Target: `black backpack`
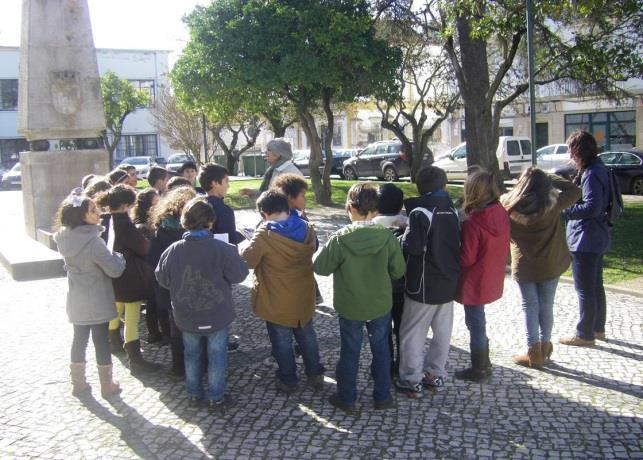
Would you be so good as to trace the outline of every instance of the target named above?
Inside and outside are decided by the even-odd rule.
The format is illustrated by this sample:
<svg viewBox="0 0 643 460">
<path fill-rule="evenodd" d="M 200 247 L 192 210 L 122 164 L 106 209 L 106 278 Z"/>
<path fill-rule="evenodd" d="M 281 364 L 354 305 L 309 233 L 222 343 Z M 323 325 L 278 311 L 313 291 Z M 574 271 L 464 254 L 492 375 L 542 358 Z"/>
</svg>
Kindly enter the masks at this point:
<svg viewBox="0 0 643 460">
<path fill-rule="evenodd" d="M 624 207 L 620 187 L 615 175 L 611 169 L 607 167 L 608 174 L 609 196 L 609 200 L 606 213 L 608 221 L 611 225 L 623 215 L 624 211 Z"/>
</svg>

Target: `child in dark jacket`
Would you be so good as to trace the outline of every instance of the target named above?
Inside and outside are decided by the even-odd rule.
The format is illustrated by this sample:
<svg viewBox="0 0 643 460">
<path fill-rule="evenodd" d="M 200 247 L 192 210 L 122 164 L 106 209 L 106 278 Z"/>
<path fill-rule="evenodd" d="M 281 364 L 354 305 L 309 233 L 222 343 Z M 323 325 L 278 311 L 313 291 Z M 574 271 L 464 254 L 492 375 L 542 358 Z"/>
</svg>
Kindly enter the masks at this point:
<svg viewBox="0 0 643 460">
<path fill-rule="evenodd" d="M 402 190 L 393 184 L 388 183 L 379 186 L 378 193 L 378 215 L 373 218 L 373 222 L 388 228 L 393 234 L 397 238 L 403 235 L 406 228 L 408 220 L 406 216 L 401 213 L 404 201 L 404 195 Z M 392 308 L 391 312 L 392 320 L 392 329 L 389 338 L 389 343 L 391 355 L 391 372 L 393 377 L 398 376 L 400 357 L 400 327 L 402 316 L 404 301 L 404 278 L 396 280 L 392 280 Z"/>
<path fill-rule="evenodd" d="M 445 366 L 448 356 L 453 323 L 453 302 L 455 298 L 460 267 L 460 226 L 458 214 L 446 190 L 447 177 L 442 169 L 431 166 L 420 169 L 416 177 L 416 184 L 420 197 L 408 199 L 406 204 L 410 222 L 402 239 L 402 246 L 407 259 L 407 266 L 404 308 L 400 330 L 401 348 L 399 379 L 396 383 L 397 388 L 408 396 L 416 398 L 421 397 L 425 387 L 437 392 L 443 387 L 446 374 Z M 432 338 L 428 353 L 424 354 L 424 347 L 429 327 L 432 331 Z"/>
<path fill-rule="evenodd" d="M 236 247 L 213 238 L 211 229 L 215 221 L 214 211 L 205 198 L 198 197 L 191 200 L 182 211 L 181 224 L 186 231 L 181 240 L 174 243 L 162 254 L 155 272 L 159 284 L 170 291 L 173 312 L 176 323 L 183 335 L 186 382 L 186 390 L 191 401 L 196 402 L 203 398 L 202 380 L 206 371 L 203 364 L 203 342 L 207 343 L 207 373 L 208 387 L 206 395 L 210 408 L 222 408 L 225 401 L 225 375 L 227 364 L 228 327 L 235 317 L 231 285 L 243 281 L 248 274 L 247 265 L 238 254 Z"/>
<path fill-rule="evenodd" d="M 484 305 L 502 297 L 506 264 L 510 240 L 510 222 L 508 214 L 499 202 L 500 191 L 492 174 L 481 169 L 469 175 L 464 187 L 464 205 L 465 219 L 462 226 L 461 267 L 456 300 L 464 305 L 466 325 L 470 333 L 471 367 L 454 373 L 457 379 L 479 382 L 491 376 L 491 364 L 489 360 L 489 347 L 487 338 Z"/>
<path fill-rule="evenodd" d="M 144 360 L 141 354 L 138 324 L 139 324 L 141 304 L 148 298 L 153 287 L 152 282 L 153 276 L 151 267 L 144 261 L 149 249 L 149 241 L 130 219 L 129 212 L 136 201 L 136 191 L 128 185 L 118 184 L 111 189 L 98 195 L 96 201 L 98 205 L 108 208 L 111 215 L 110 224 L 112 228 L 108 235 L 108 247 L 113 250 L 124 255 L 126 262 L 126 269 L 120 277 L 113 279 L 113 285 L 117 308 L 119 315 L 124 317 L 124 347 L 127 354 L 130 372 L 134 375 L 156 370 L 157 366 Z M 109 323 L 110 340 L 113 353 L 120 352 L 120 319 L 117 318 Z"/>
<path fill-rule="evenodd" d="M 373 398 L 376 411 L 395 407 L 390 392 L 391 379 L 390 370 L 390 355 L 388 341 L 391 325 L 391 300 L 392 296 L 391 279 L 400 279 L 404 274 L 404 261 L 399 243 L 389 230 L 373 222 L 377 209 L 377 189 L 367 184 L 354 184 L 349 191 L 346 205 L 352 224 L 333 234 L 314 262 L 314 271 L 323 276 L 333 274 L 334 294 L 334 307 L 339 317 L 341 345 L 340 356 L 336 369 L 337 393 L 330 398 L 331 404 L 348 413 L 353 412 L 356 398 L 356 383 L 363 332 L 366 326 L 372 355 L 371 369 L 374 380 Z"/>
<path fill-rule="evenodd" d="M 236 245 L 245 240 L 244 236 L 236 230 L 236 226 L 235 217 L 233 209 L 224 203 L 224 199 L 227 194 L 229 186 L 228 170 L 222 166 L 210 163 L 203 166 L 199 175 L 199 182 L 207 194 L 207 201 L 213 208 L 216 215 L 216 219 L 212 231 L 217 237 L 219 236 L 228 243 Z"/>
<path fill-rule="evenodd" d="M 315 287 L 312 263 L 312 256 L 316 248 L 316 236 L 313 228 L 295 213 L 290 213 L 287 197 L 277 190 L 273 189 L 261 194 L 257 202 L 257 207 L 265 222 L 259 227 L 249 245 L 242 252 L 242 256 L 254 271 L 255 280 L 252 299 L 254 313 L 265 320 L 272 347 L 272 353 L 279 367 L 277 374 L 277 387 L 286 393 L 293 393 L 298 381 L 292 342 L 294 336 L 303 357 L 308 383 L 315 388 L 320 388 L 324 380 L 324 368 L 320 362 L 319 350 L 313 322 L 315 307 Z"/>
<path fill-rule="evenodd" d="M 180 222 L 181 213 L 185 205 L 197 195 L 193 187 L 189 185 L 175 188 L 164 195 L 154 210 L 152 217 L 152 226 L 154 233 L 147 258 L 148 263 L 155 268 L 163 252 L 173 243 L 180 240 L 184 232 Z M 183 377 L 185 373 L 183 356 L 184 354 L 182 334 L 176 326 L 171 310 L 170 294 L 168 290 L 160 286 L 154 278 L 154 289 L 158 315 L 162 333 L 169 336 L 172 362 L 171 367 L 171 374 L 177 377 Z"/>
</svg>

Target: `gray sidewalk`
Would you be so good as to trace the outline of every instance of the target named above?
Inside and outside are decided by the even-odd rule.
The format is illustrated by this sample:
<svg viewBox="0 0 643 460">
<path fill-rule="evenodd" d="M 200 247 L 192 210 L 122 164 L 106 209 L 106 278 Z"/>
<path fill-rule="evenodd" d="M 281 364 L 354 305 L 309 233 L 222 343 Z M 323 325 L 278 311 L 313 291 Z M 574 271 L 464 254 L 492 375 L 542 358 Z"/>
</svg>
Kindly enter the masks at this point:
<svg viewBox="0 0 643 460">
<path fill-rule="evenodd" d="M 124 366 L 115 359 L 115 374 L 123 386 L 122 400 L 110 404 L 100 397 L 92 346 L 88 347 L 89 377 L 95 397 L 82 401 L 72 397 L 67 370 L 72 330 L 65 316 L 66 279 L 14 282 L 0 267 L 0 307 L 4 320 L 0 322 L 2 381 L 0 397 L 0 458 L 284 458 L 289 459 L 316 458 L 643 458 L 643 315 L 640 298 L 609 292 L 607 334 L 610 340 L 590 349 L 555 346 L 552 364 L 542 371 L 519 368 L 511 363 L 511 354 L 525 351 L 524 327 L 517 288 L 507 279 L 504 298 L 486 308 L 494 374 L 490 384 L 467 384 L 448 378 L 445 391 L 415 401 L 396 395 L 397 409 L 380 413 L 372 410 L 368 346 L 364 347 L 358 381 L 358 415 L 349 417 L 334 409 L 325 399 L 334 391 L 334 370 L 339 350 L 338 324 L 332 305 L 332 279 L 317 277 L 326 303 L 317 310 L 315 320 L 323 361 L 328 370 L 325 389 L 318 393 L 303 385 L 290 397 L 275 391 L 274 370 L 265 325 L 253 315 L 249 308 L 250 278 L 234 289 L 238 317 L 231 330 L 240 338 L 241 350 L 229 356 L 228 391 L 238 400 L 235 407 L 220 415 L 188 406 L 181 382 L 169 377 L 165 371 L 141 380 L 131 377 Z M 574 287 L 561 283 L 556 296 L 554 338 L 572 332 L 577 315 Z M 468 337 L 461 306 L 456 304 L 454 332 L 448 365 L 449 373 L 468 364 Z M 323 239 L 344 220 L 341 216 L 320 216 L 310 214 Z M 169 348 L 144 344 L 144 356 L 169 368 Z M 251 222 L 255 217 L 248 211 L 237 214 L 240 221 Z"/>
</svg>

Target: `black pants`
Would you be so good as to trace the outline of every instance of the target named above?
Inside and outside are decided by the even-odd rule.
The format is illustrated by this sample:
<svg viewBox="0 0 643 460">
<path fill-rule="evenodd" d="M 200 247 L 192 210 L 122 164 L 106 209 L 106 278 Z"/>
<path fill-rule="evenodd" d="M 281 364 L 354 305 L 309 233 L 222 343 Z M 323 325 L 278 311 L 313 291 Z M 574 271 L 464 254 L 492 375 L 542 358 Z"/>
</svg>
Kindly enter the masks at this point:
<svg viewBox="0 0 643 460">
<path fill-rule="evenodd" d="M 110 348 L 108 340 L 108 322 L 104 323 L 91 325 L 73 325 L 74 333 L 71 350 L 71 363 L 83 363 L 87 361 L 85 357 L 90 331 L 95 349 L 97 365 L 107 365 L 111 364 L 111 357 Z"/>
<path fill-rule="evenodd" d="M 400 328 L 404 304 L 404 291 L 400 292 L 393 292 L 391 316 L 393 325 L 389 334 L 389 341 L 391 361 L 391 367 L 392 371 L 396 371 L 399 365 L 400 353 Z"/>
</svg>

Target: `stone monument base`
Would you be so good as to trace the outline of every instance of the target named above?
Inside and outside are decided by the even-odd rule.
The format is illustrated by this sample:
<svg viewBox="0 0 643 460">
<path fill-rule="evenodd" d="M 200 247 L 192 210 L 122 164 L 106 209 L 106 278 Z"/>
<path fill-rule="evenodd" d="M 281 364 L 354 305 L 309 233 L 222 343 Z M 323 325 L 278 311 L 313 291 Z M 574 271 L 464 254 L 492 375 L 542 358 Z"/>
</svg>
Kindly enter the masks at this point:
<svg viewBox="0 0 643 460">
<path fill-rule="evenodd" d="M 103 175 L 110 171 L 108 151 L 104 150 L 89 150 L 20 152 L 24 215 L 26 231 L 31 238 L 37 239 L 39 228 L 48 229 L 52 227 L 56 211 L 63 199 L 67 196 L 73 188 L 81 186 L 81 181 L 84 176 L 92 173 Z"/>
</svg>

